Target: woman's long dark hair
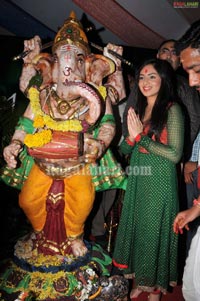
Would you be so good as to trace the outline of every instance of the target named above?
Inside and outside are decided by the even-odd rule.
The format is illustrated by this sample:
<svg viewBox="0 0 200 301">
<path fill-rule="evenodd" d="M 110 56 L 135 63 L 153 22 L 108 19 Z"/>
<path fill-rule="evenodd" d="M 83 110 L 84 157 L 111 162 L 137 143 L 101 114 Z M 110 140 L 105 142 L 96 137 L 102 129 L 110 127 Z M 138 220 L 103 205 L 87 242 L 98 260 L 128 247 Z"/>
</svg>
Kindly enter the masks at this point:
<svg viewBox="0 0 200 301">
<path fill-rule="evenodd" d="M 136 103 L 135 109 L 141 119 L 143 118 L 145 113 L 145 109 L 147 105 L 147 99 L 141 92 L 138 85 L 140 73 L 143 68 L 148 65 L 152 65 L 155 69 L 159 75 L 161 79 L 161 86 L 152 111 L 150 123 L 150 128 L 148 134 L 151 138 L 153 134 L 158 142 L 161 132 L 166 124 L 167 118 L 168 109 L 170 105 L 177 100 L 177 96 L 175 92 L 176 90 L 176 77 L 173 69 L 170 64 L 166 61 L 157 59 L 151 59 L 144 62 L 139 68 L 136 73 L 135 83 L 135 87 L 134 87 Z"/>
</svg>

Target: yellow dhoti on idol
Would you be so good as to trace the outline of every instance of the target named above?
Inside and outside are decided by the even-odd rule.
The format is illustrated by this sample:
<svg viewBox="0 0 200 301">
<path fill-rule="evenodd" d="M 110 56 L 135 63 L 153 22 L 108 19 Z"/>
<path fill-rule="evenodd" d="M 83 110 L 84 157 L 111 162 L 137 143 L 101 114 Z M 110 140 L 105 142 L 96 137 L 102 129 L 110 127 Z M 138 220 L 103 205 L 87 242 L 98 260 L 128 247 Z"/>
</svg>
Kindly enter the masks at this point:
<svg viewBox="0 0 200 301">
<path fill-rule="evenodd" d="M 19 203 L 32 225 L 35 231 L 39 232 L 42 231 L 48 218 L 47 202 L 47 198 L 55 207 L 59 201 L 63 199 L 64 203 L 63 212 L 65 229 L 66 233 L 65 232 L 66 237 L 71 238 L 80 237 L 83 233 L 85 220 L 91 211 L 95 195 L 95 191 L 94 186 L 91 180 L 91 176 L 87 167 L 84 167 L 79 174 L 74 174 L 62 180 L 62 179 L 55 180 L 41 171 L 37 165 L 34 164 L 27 180 L 24 185 L 19 196 Z M 64 189 L 49 192 L 54 181 L 63 181 L 64 185 Z"/>
<path fill-rule="evenodd" d="M 76 175 L 76 174 L 71 177 L 65 178 L 64 181 L 64 198 L 65 202 L 64 215 L 64 220 L 66 229 L 66 233 L 67 237 L 73 237 L 81 235 L 83 232 L 83 226 L 85 222 L 86 218 L 91 210 L 93 204 L 95 192 L 93 183 L 92 183 L 90 175 Z M 47 215 L 46 208 L 46 201 L 48 193 L 53 181 L 53 179 L 42 172 L 37 165 L 34 165 L 29 175 L 28 179 L 25 183 L 19 196 L 19 202 L 20 206 L 24 211 L 31 223 L 35 231 L 41 231 L 44 227 Z M 59 194 L 54 196 L 54 202 L 58 201 L 60 197 Z"/>
</svg>

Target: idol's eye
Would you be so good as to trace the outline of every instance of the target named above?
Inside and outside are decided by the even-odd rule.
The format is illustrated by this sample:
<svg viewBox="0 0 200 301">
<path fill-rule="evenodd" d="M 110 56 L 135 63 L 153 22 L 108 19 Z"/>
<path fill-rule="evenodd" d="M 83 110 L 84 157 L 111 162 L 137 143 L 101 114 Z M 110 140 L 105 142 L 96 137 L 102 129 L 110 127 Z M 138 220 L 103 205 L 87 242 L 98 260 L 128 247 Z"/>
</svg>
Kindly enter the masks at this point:
<svg viewBox="0 0 200 301">
<path fill-rule="evenodd" d="M 77 59 L 77 60 L 80 65 L 84 64 L 85 60 L 83 55 L 82 54 L 78 54 Z"/>
<path fill-rule="evenodd" d="M 84 62 L 83 58 L 78 58 L 78 62 L 81 64 L 85 63 Z"/>
</svg>

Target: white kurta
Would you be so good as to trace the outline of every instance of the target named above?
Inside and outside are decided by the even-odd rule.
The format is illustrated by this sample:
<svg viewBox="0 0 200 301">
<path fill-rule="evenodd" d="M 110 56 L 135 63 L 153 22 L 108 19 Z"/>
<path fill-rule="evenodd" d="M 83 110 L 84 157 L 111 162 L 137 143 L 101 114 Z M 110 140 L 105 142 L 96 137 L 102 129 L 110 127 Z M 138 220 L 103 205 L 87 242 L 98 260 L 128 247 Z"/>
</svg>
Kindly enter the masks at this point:
<svg viewBox="0 0 200 301">
<path fill-rule="evenodd" d="M 200 301 L 200 227 L 199 225 L 197 232 L 192 240 L 191 246 L 189 252 L 189 254 L 186 260 L 183 277 L 183 286 L 182 288 L 183 294 L 185 301 Z"/>
</svg>

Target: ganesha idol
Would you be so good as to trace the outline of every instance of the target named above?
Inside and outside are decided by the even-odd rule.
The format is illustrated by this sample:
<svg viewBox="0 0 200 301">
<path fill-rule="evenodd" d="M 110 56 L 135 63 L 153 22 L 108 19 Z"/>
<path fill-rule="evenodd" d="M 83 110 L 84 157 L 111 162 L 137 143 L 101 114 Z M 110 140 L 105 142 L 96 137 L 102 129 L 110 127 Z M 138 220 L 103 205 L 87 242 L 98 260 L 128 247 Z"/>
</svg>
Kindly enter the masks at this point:
<svg viewBox="0 0 200 301">
<path fill-rule="evenodd" d="M 29 100 L 28 106 L 17 125 L 10 144 L 4 150 L 4 156 L 7 166 L 3 171 L 1 178 L 16 187 L 20 187 L 19 204 L 25 213 L 34 231 L 20 239 L 15 246 L 15 261 L 29 267 L 32 274 L 28 276 L 23 273 L 23 279 L 29 277 L 31 292 L 38 300 L 69 300 L 65 297 L 75 295 L 74 300 L 87 300 L 93 293 L 92 299 L 100 293 L 100 289 L 95 280 L 97 276 L 90 265 L 93 250 L 89 243 L 83 240 L 85 222 L 92 208 L 95 196 L 95 191 L 112 188 L 124 188 L 126 180 L 122 170 L 115 161 L 108 148 L 115 134 L 115 122 L 111 107 L 125 97 L 125 90 L 121 68 L 121 61 L 109 53 L 109 48 L 122 55 L 122 47 L 110 44 L 104 48 L 104 55 L 90 53 L 88 41 L 81 25 L 73 11 L 55 37 L 51 54 L 41 52 L 41 41 L 39 35 L 24 42 L 24 49 L 28 54 L 23 58 L 24 62 L 20 82 L 20 88 Z M 46 273 L 56 271 L 56 279 L 52 280 L 52 286 L 56 292 L 53 296 L 45 295 L 44 287 L 48 286 L 46 279 L 42 288 L 44 273 L 40 278 L 40 285 L 33 284 L 34 280 L 30 280 L 36 270 L 39 274 L 41 270 Z M 99 164 L 111 165 L 112 172 L 105 175 L 94 174 L 95 167 Z M 20 169 L 17 164 L 20 157 L 22 166 L 27 166 L 23 174 L 23 179 L 19 177 Z M 71 276 L 76 277 L 74 286 L 68 282 Z M 66 277 L 66 270 L 74 275 Z M 79 292 L 72 293 L 75 288 Z"/>
</svg>

